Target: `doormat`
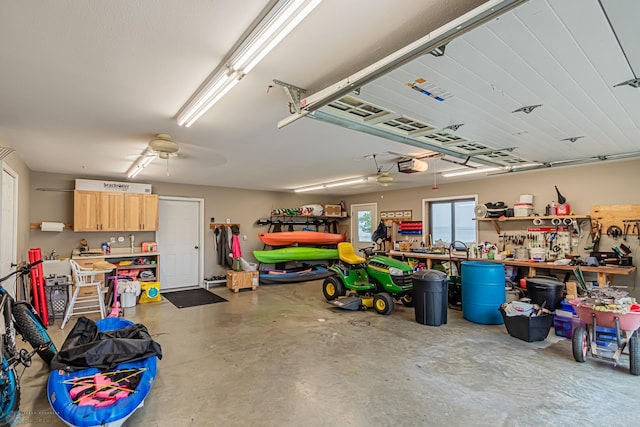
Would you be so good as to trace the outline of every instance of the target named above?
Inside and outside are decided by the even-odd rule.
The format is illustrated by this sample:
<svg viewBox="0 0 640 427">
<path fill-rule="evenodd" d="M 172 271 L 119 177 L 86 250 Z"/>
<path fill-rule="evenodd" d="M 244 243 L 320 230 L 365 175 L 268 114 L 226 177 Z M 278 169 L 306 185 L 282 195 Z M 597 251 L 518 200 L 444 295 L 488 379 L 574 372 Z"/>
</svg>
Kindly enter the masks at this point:
<svg viewBox="0 0 640 427">
<path fill-rule="evenodd" d="M 162 296 L 169 300 L 172 304 L 178 308 L 183 308 L 211 304 L 228 301 L 226 299 L 204 289 L 193 289 L 191 290 L 187 290 L 162 293 Z"/>
</svg>

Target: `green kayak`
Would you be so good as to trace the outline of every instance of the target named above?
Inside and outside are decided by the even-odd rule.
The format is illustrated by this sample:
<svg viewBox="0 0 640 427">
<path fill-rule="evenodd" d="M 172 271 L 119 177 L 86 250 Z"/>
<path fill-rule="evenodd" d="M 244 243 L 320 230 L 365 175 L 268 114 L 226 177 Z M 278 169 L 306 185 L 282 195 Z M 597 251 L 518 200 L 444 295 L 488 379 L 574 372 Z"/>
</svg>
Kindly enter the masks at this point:
<svg viewBox="0 0 640 427">
<path fill-rule="evenodd" d="M 286 248 L 260 251 L 254 250 L 253 252 L 254 256 L 259 262 L 266 263 L 275 263 L 293 261 L 315 260 L 338 259 L 338 253 L 337 249 L 328 249 L 308 247 L 290 247 Z"/>
</svg>

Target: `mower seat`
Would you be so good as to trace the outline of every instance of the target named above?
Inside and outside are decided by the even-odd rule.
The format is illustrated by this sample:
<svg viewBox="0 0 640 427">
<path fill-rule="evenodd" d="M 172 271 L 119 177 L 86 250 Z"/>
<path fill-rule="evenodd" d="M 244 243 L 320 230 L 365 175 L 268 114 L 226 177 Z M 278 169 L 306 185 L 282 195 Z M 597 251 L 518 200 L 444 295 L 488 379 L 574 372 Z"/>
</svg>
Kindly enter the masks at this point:
<svg viewBox="0 0 640 427">
<path fill-rule="evenodd" d="M 351 265 L 356 265 L 365 263 L 366 259 L 356 254 L 353 245 L 349 242 L 340 242 L 337 247 L 338 251 L 339 259 L 344 262 Z"/>
</svg>

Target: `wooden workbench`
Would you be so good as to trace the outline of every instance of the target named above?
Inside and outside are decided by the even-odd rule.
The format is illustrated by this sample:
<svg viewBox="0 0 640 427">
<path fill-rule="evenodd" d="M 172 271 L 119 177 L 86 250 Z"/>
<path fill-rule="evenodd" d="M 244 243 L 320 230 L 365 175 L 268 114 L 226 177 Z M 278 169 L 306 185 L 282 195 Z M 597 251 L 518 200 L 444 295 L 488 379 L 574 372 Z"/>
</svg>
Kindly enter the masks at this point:
<svg viewBox="0 0 640 427">
<path fill-rule="evenodd" d="M 538 269 L 544 269 L 558 271 L 573 272 L 577 266 L 565 265 L 557 265 L 552 262 L 536 262 L 528 260 L 494 260 L 471 258 L 470 261 L 477 261 L 499 263 L 510 266 L 524 267 L 528 268 L 528 276 L 532 277 L 536 275 Z M 602 287 L 613 283 L 613 279 L 615 275 L 630 275 L 636 271 L 636 266 L 617 266 L 610 265 L 606 266 L 580 266 L 580 270 L 584 273 L 596 273 L 599 286 Z M 387 253 L 391 257 L 400 258 L 404 259 L 408 258 L 425 259 L 427 268 L 431 269 L 434 261 L 466 261 L 467 257 L 458 257 L 454 256 L 450 258 L 448 254 L 434 254 L 411 252 L 404 252 L 392 250 Z"/>
</svg>

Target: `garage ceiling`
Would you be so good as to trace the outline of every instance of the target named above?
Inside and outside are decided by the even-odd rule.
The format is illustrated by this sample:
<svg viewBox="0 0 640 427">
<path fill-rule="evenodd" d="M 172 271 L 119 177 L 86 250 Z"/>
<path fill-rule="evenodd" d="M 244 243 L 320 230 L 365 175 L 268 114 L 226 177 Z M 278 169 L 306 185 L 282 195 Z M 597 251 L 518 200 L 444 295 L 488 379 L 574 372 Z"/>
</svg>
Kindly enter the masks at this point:
<svg viewBox="0 0 640 427">
<path fill-rule="evenodd" d="M 531 0 L 446 44 L 444 56 L 422 55 L 280 130 L 275 125 L 292 111 L 284 90 L 273 82 L 274 78 L 307 89 L 306 96 L 333 85 L 486 2 L 480 1 L 370 0 L 355 1 L 324 0 L 278 47 L 191 128 L 178 127 L 174 116 L 268 2 L 254 0 L 181 2 L 176 0 L 88 2 L 67 0 L 56 2 L 7 2 L 0 17 L 0 54 L 3 59 L 0 83 L 0 146 L 13 147 L 32 170 L 125 181 L 126 172 L 156 133 L 168 133 L 180 144 L 179 156 L 154 160 L 135 180 L 142 182 L 158 181 L 279 191 L 358 176 L 375 176 L 378 170 L 390 172 L 395 177 L 392 189 L 426 185 L 434 168 L 439 172 L 491 165 L 500 168 L 499 173 L 518 167 L 545 167 L 637 155 L 640 150 L 640 88 L 618 84 L 635 78 L 640 70 L 640 31 L 632 24 L 640 14 L 640 4 L 632 0 Z M 427 156 L 439 152 L 447 155 L 428 159 L 431 171 L 399 175 L 394 163 L 402 156 Z M 337 195 L 384 190 L 372 179 L 365 184 L 321 190 Z M 529 113 L 512 111 L 541 104 Z M 350 109 L 374 114 L 356 116 Z M 442 102 L 424 92 L 442 95 Z"/>
</svg>

